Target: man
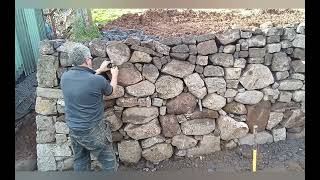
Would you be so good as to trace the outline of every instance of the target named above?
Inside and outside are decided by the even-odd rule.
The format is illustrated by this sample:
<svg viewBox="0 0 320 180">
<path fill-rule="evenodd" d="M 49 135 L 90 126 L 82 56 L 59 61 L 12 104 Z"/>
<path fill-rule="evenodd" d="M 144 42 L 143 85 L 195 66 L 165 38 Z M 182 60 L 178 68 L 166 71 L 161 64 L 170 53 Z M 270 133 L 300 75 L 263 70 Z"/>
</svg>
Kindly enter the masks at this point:
<svg viewBox="0 0 320 180">
<path fill-rule="evenodd" d="M 111 72 L 112 76 L 110 84 L 103 76 L 99 75 L 109 70 L 108 66 L 109 62 L 105 60 L 96 71 L 92 70 L 92 59 L 89 48 L 79 43 L 72 51 L 69 56 L 73 62 L 74 67 L 73 67 L 62 75 L 61 80 L 61 88 L 63 93 L 65 104 L 65 114 L 66 122 L 70 130 L 70 135 L 74 153 L 74 171 L 91 171 L 91 164 L 90 151 L 102 165 L 102 169 L 108 171 L 116 171 L 118 164 L 113 150 L 111 130 L 108 124 L 103 120 L 104 110 L 103 94 L 109 96 L 117 85 L 118 68 L 111 68 Z"/>
</svg>

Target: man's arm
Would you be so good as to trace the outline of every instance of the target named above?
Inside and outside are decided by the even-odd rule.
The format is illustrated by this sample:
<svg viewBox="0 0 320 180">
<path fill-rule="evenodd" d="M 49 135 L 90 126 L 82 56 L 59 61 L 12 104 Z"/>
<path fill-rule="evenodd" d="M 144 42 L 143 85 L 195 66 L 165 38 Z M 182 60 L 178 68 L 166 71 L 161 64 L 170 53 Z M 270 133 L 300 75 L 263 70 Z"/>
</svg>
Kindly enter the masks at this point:
<svg viewBox="0 0 320 180">
<path fill-rule="evenodd" d="M 113 88 L 114 89 L 117 85 L 118 71 L 119 71 L 117 67 L 113 67 L 115 68 L 111 68 L 111 72 L 112 76 L 110 84 Z"/>
</svg>

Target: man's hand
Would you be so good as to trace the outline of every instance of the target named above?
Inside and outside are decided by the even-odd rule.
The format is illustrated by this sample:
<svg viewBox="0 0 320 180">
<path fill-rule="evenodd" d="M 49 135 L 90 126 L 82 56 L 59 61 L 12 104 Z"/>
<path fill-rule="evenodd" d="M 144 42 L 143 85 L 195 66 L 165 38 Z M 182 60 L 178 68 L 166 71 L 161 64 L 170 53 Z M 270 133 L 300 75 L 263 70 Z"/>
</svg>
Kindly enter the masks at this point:
<svg viewBox="0 0 320 180">
<path fill-rule="evenodd" d="M 96 74 L 99 74 L 107 71 L 111 69 L 107 67 L 109 66 L 108 65 L 112 62 L 108 61 L 103 61 L 99 68 L 96 70 Z"/>
<path fill-rule="evenodd" d="M 110 69 L 112 70 L 111 71 L 112 77 L 117 77 L 118 75 L 118 71 L 119 73 L 118 67 L 114 67 Z"/>
</svg>

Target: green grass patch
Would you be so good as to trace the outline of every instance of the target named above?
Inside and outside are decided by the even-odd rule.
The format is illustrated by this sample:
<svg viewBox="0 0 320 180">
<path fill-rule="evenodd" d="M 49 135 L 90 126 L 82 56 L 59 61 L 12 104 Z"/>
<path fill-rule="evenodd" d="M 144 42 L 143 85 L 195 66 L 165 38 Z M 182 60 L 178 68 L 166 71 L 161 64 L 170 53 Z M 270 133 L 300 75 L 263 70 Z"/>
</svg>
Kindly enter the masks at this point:
<svg viewBox="0 0 320 180">
<path fill-rule="evenodd" d="M 114 20 L 120 17 L 124 14 L 133 13 L 140 13 L 145 11 L 147 9 L 93 9 L 91 10 L 93 22 L 103 24 L 105 24 Z"/>
</svg>

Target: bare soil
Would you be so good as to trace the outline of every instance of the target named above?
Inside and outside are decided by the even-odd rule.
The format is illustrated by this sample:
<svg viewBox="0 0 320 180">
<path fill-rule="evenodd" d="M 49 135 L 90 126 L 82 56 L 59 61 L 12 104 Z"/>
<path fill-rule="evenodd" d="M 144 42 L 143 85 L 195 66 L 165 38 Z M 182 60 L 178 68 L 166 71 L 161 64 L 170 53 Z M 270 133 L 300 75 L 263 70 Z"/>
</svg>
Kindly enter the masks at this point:
<svg viewBox="0 0 320 180">
<path fill-rule="evenodd" d="M 146 34 L 169 37 L 173 36 L 194 35 L 198 35 L 211 32 L 216 33 L 227 29 L 236 27 L 244 29 L 251 29 L 255 27 L 259 27 L 261 23 L 272 22 L 276 26 L 280 25 L 282 26 L 290 24 L 300 23 L 305 21 L 305 13 L 303 9 L 251 9 L 213 10 L 200 11 L 198 10 L 185 10 L 181 11 L 177 10 L 153 9 L 152 10 L 148 10 L 142 13 L 128 14 L 123 15 L 119 18 L 105 25 L 104 30 L 110 30 L 115 28 L 122 29 L 138 29 L 143 30 Z"/>
</svg>

